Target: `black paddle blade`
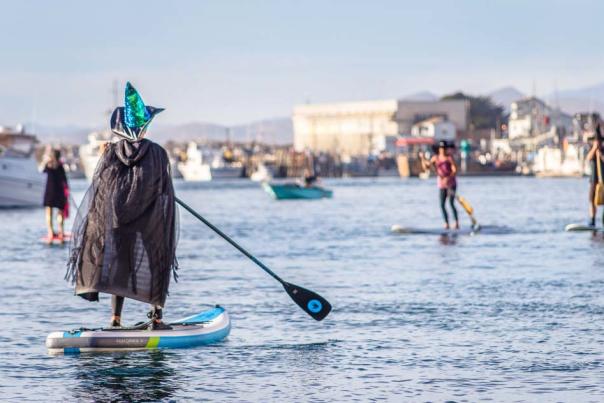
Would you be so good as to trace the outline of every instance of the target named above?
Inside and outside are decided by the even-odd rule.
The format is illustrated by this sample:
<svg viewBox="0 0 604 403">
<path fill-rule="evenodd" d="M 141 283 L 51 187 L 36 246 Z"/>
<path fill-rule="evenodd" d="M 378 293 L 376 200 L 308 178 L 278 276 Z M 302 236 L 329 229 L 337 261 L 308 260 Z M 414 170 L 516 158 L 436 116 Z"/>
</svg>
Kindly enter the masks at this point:
<svg viewBox="0 0 604 403">
<path fill-rule="evenodd" d="M 332 308 L 330 303 L 322 297 L 314 292 L 290 283 L 284 282 L 283 285 L 285 290 L 291 298 L 295 301 L 297 305 L 313 318 L 318 321 L 323 320 L 328 315 Z"/>
</svg>

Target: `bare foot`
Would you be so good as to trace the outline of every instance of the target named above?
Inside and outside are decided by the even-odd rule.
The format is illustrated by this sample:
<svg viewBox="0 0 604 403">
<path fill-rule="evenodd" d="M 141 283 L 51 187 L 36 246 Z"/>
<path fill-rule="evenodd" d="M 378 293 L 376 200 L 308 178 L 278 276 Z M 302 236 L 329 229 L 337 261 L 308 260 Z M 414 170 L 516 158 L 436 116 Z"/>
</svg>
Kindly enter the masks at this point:
<svg viewBox="0 0 604 403">
<path fill-rule="evenodd" d="M 444 224 L 444 229 L 447 230 L 451 229 L 450 228 L 449 224 L 447 223 Z"/>
<path fill-rule="evenodd" d="M 455 230 L 459 230 L 460 229 L 459 222 L 456 222 L 455 225 Z"/>
</svg>

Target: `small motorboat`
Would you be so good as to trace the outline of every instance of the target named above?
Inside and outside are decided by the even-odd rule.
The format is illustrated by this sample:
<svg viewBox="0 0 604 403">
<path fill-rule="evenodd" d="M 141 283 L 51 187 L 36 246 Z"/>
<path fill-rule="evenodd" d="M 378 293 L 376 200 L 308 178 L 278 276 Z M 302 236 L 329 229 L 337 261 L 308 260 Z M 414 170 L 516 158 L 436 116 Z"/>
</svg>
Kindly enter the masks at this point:
<svg viewBox="0 0 604 403">
<path fill-rule="evenodd" d="M 333 194 L 333 191 L 317 186 L 310 186 L 306 187 L 294 182 L 286 183 L 272 183 L 264 182 L 263 187 L 267 192 L 277 200 L 298 199 L 312 199 L 331 198 Z"/>
</svg>

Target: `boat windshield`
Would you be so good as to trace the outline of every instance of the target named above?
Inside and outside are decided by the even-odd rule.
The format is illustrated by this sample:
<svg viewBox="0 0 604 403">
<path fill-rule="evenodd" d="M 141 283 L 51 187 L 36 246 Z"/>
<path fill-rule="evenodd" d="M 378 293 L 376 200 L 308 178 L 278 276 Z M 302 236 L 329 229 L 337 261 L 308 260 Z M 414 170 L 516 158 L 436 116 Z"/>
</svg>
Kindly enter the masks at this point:
<svg viewBox="0 0 604 403">
<path fill-rule="evenodd" d="M 36 142 L 35 136 L 24 134 L 0 133 L 0 156 L 4 157 L 23 158 L 27 158 L 31 156 L 34 150 L 34 146 Z"/>
</svg>

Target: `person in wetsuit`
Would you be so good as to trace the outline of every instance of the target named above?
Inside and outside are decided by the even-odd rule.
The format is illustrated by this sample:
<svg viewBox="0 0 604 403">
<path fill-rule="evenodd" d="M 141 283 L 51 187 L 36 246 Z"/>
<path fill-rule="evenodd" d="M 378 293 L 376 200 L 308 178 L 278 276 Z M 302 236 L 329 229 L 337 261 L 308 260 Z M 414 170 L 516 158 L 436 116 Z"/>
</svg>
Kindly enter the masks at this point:
<svg viewBox="0 0 604 403">
<path fill-rule="evenodd" d="M 61 155 L 60 150 L 54 149 L 49 149 L 49 152 L 45 154 L 43 161 L 43 171 L 47 176 L 46 184 L 43 201 L 46 212 L 46 221 L 48 233 L 47 241 L 50 245 L 57 236 L 60 242 L 64 243 L 64 225 L 65 211 L 67 203 L 68 182 L 64 168 L 61 162 Z M 54 232 L 53 219 L 53 209 L 57 209 L 57 216 L 58 232 Z"/>
<path fill-rule="evenodd" d="M 448 199 L 455 223 L 454 228 L 459 230 L 459 221 L 458 214 L 455 203 L 457 185 L 456 178 L 457 168 L 454 159 L 449 155 L 448 151 L 449 145 L 444 141 L 439 141 L 437 154 L 431 157 L 429 161 L 424 158 L 423 154 L 420 154 L 420 160 L 424 171 L 433 167 L 437 175 L 437 184 L 439 191 L 440 206 L 443 218 L 445 222 L 444 229 L 450 229 L 448 213 L 446 207 L 447 198 Z"/>
<path fill-rule="evenodd" d="M 598 175 L 598 168 L 597 159 L 600 158 L 600 178 L 604 179 L 604 140 L 601 133 L 600 123 L 596 123 L 595 135 L 592 141 L 592 146 L 586 157 L 586 161 L 589 161 L 591 168 L 589 195 L 589 215 L 588 226 L 595 226 L 595 218 L 597 211 L 597 207 L 595 203 L 595 194 L 596 186 L 599 180 Z M 604 213 L 602 219 L 604 225 Z"/>
</svg>

